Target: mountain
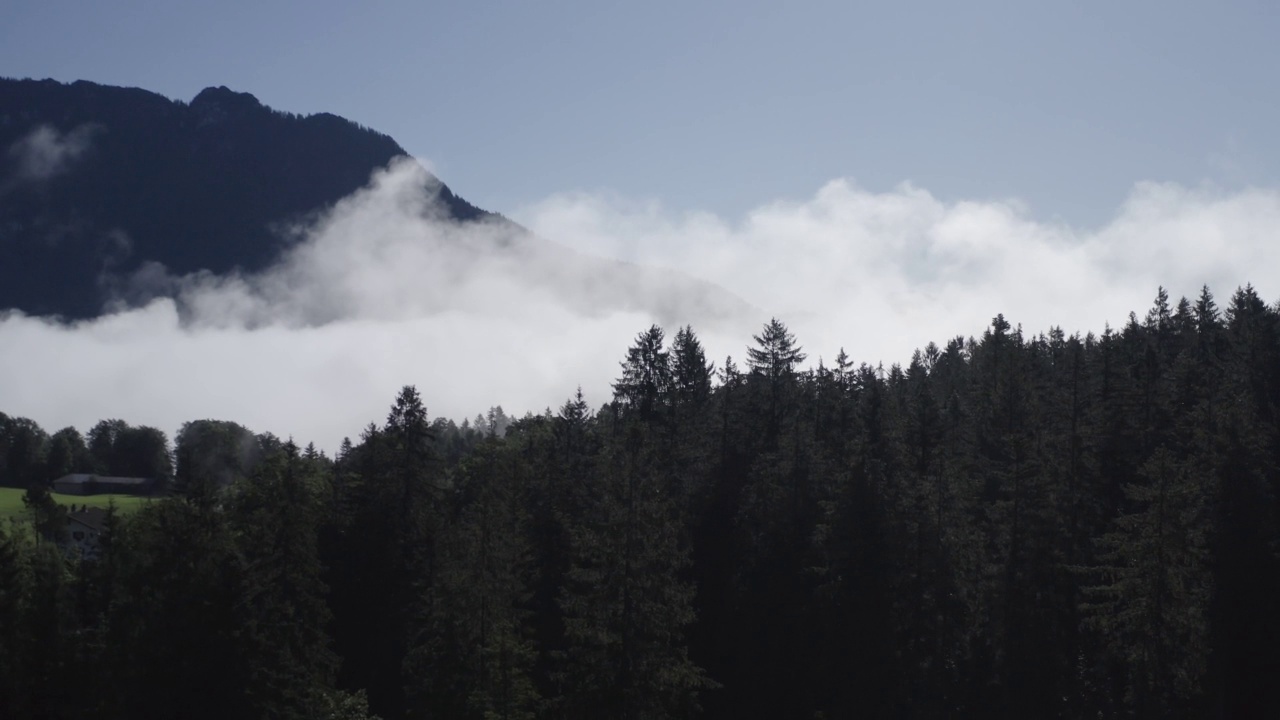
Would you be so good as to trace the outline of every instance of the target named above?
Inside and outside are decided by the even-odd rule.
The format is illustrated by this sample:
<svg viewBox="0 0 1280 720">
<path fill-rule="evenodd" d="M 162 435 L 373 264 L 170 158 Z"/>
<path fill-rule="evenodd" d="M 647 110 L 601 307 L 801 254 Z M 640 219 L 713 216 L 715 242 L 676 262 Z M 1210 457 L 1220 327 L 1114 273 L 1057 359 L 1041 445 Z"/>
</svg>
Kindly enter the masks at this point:
<svg viewBox="0 0 1280 720">
<path fill-rule="evenodd" d="M 85 81 L 70 82 L 0 79 L 0 309 L 73 320 L 97 317 L 106 309 L 140 304 L 160 294 L 181 298 L 182 279 L 255 278 L 289 263 L 305 228 L 368 185 L 377 171 L 406 162 L 407 152 L 390 137 L 327 112 L 306 116 L 272 110 L 252 95 L 220 87 L 205 88 L 187 104 L 142 89 L 105 86 Z M 502 216 L 476 208 L 417 165 L 423 193 L 434 197 L 432 220 L 485 227 L 474 247 L 449 247 L 450 271 L 456 275 L 482 271 L 479 259 L 499 258 L 518 275 L 512 279 L 523 289 L 559 298 L 567 306 L 590 315 L 617 310 L 647 312 L 666 325 L 742 318 L 759 313 L 725 289 L 674 272 L 589 256 L 536 236 Z M 321 310 L 305 314 L 313 323 L 335 319 Z M 162 282 L 137 283 L 142 276 Z"/>
<path fill-rule="evenodd" d="M 175 276 L 204 270 L 219 276 L 234 270 L 251 273 L 269 266 L 291 240 L 280 230 L 327 207 L 367 184 L 371 173 L 406 153 L 392 138 L 328 113 L 303 116 L 271 110 L 251 95 L 221 87 L 204 89 L 189 104 L 140 89 L 104 86 L 93 83 L 0 79 L 0 309 L 15 308 L 30 314 L 55 314 L 71 319 L 97 316 L 117 282 L 148 262 L 163 264 Z M 437 197 L 452 219 L 463 222 L 494 218 L 439 185 Z"/>
</svg>

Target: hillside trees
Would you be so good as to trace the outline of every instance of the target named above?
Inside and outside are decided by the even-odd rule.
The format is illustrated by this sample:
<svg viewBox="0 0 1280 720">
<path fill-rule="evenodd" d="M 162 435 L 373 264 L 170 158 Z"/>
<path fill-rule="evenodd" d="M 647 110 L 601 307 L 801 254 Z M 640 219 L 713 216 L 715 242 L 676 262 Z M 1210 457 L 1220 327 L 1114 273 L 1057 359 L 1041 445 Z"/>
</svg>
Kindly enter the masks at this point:
<svg viewBox="0 0 1280 720">
<path fill-rule="evenodd" d="M 254 434 L 239 424 L 228 421 L 201 420 L 183 423 L 175 438 L 174 451 L 176 466 L 174 488 L 178 493 L 195 494 L 209 493 L 250 476 L 261 459 L 263 450 Z"/>
<path fill-rule="evenodd" d="M 434 582 L 423 591 L 416 641 L 406 660 L 411 706 L 419 716 L 498 718 L 517 720 L 534 717 L 540 700 L 532 673 L 537 656 L 533 638 L 532 615 L 529 607 L 534 579 L 534 565 L 530 547 L 527 478 L 514 454 L 494 436 L 482 442 L 460 467 L 437 534 Z"/>
<path fill-rule="evenodd" d="M 45 461 L 46 465 L 44 473 L 46 479 L 54 480 L 68 474 L 89 472 L 93 470 L 93 462 L 83 436 L 73 427 L 67 427 L 56 432 L 50 437 Z"/>
<path fill-rule="evenodd" d="M 27 418 L 7 416 L 0 412 L 0 486 L 26 489 L 34 483 L 47 484 L 50 479 L 44 476 L 44 464 L 48 436 L 37 423 Z"/>
<path fill-rule="evenodd" d="M 94 472 L 101 475 L 149 478 L 164 484 L 174 476 L 173 460 L 169 452 L 168 438 L 162 430 L 146 426 L 131 426 L 123 420 L 114 419 L 101 421 L 91 428 L 87 436 L 87 444 Z"/>
<path fill-rule="evenodd" d="M 232 511 L 243 586 L 238 603 L 243 619 L 238 639 L 249 662 L 246 693 L 256 712 L 267 718 L 316 718 L 326 700 L 325 691 L 332 686 L 338 664 L 327 634 L 331 613 L 326 602 L 327 588 L 323 582 L 317 544 L 324 466 L 316 459 L 303 457 L 292 440 L 264 460 L 236 499 L 237 506 Z"/>
<path fill-rule="evenodd" d="M 1280 558 L 1279 313 L 1244 287 L 1220 310 L 1210 292 L 1176 302 L 1160 290 L 1150 310 L 1098 335 L 1027 334 L 999 315 L 980 337 L 924 347 L 905 365 L 857 365 L 846 352 L 803 368 L 804 350 L 783 323 L 772 319 L 747 348 L 745 369 L 728 357 L 716 372 L 692 329 L 645 328 L 624 354 L 613 397 L 594 410 L 580 390 L 556 410 L 506 421 L 495 410 L 472 425 L 431 418 L 415 387 L 401 389 L 382 424 L 371 424 L 331 460 L 318 451 L 229 423 L 191 422 L 179 433 L 179 493 L 112 520 L 97 557 L 66 557 L 18 524 L 0 534 L 0 710 L 7 717 L 337 717 L 583 718 L 796 717 L 1251 717 L 1275 715 Z M 89 432 L 88 454 L 108 458 L 126 424 L 112 420 Z M 61 431 L 24 458 L 75 457 L 74 432 Z M 95 678 L 59 695 L 57 677 L 87 674 Z M 5 422 L 35 438 L 35 424 Z"/>
</svg>

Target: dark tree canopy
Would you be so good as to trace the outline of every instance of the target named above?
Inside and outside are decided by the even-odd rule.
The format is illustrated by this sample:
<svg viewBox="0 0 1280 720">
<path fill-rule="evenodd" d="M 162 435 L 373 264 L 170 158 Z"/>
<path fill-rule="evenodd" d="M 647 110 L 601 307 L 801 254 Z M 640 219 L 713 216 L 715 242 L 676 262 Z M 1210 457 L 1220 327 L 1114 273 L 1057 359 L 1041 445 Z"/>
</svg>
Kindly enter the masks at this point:
<svg viewBox="0 0 1280 720">
<path fill-rule="evenodd" d="M 177 487 L 133 512 L 109 512 L 94 554 L 63 553 L 68 514 L 46 486 L 52 469 L 139 467 L 169 454 L 162 432 L 106 419 L 82 437 L 71 427 L 48 436 L 33 421 L 0 415 L 0 472 L 26 494 L 17 523 L 0 523 L 0 718 L 547 718 L 1123 718 L 1280 717 L 1280 313 L 1246 286 L 1220 306 L 1206 287 L 1193 302 L 1158 290 L 1151 310 L 1099 335 L 1029 334 L 999 314 L 980 338 L 926 345 L 904 365 L 855 364 L 846 352 L 808 367 L 797 339 L 775 318 L 752 341 L 744 371 L 729 357 L 716 372 L 691 328 L 643 330 L 626 350 L 612 396 L 594 411 L 580 389 L 556 410 L 512 419 L 497 407 L 463 424 L 429 416 L 424 391 L 404 386 L 385 415 L 335 455 L 225 421 L 190 421 L 176 436 Z"/>
</svg>

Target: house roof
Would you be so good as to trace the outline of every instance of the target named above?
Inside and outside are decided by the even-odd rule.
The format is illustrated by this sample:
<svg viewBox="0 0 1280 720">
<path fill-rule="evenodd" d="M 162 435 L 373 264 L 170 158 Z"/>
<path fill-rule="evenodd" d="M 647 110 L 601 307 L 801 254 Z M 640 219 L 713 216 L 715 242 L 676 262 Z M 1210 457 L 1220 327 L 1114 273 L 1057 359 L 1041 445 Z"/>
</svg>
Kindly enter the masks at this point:
<svg viewBox="0 0 1280 720">
<path fill-rule="evenodd" d="M 68 522 L 77 522 L 97 532 L 102 532 L 107 512 L 104 508 L 90 507 L 83 510 L 73 511 L 69 511 L 67 515 Z"/>
<path fill-rule="evenodd" d="M 109 476 L 104 476 L 87 473 L 74 473 L 60 477 L 53 482 L 56 484 L 84 484 L 92 481 L 100 483 L 105 483 L 117 485 L 142 485 L 151 482 L 149 479 L 144 478 Z"/>
</svg>

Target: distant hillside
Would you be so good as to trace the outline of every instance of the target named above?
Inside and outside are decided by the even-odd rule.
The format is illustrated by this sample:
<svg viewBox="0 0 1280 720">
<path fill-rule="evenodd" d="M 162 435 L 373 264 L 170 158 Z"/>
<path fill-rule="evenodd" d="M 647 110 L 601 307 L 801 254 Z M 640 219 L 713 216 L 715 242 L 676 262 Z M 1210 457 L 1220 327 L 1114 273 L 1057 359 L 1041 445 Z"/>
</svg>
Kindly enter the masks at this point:
<svg viewBox="0 0 1280 720">
<path fill-rule="evenodd" d="M 366 184 L 371 172 L 406 152 L 389 137 L 328 113 L 302 116 L 271 110 L 251 95 L 222 87 L 204 89 L 188 104 L 140 89 L 112 87 L 89 83 L 0 79 L 0 309 L 17 308 L 32 314 L 58 314 L 73 319 L 98 315 L 114 277 L 126 276 L 147 261 L 161 262 L 176 276 L 205 269 L 219 275 L 235 269 L 260 270 L 277 257 L 283 241 L 276 228 L 328 206 Z M 442 188 L 439 196 L 455 220 L 468 221 L 490 215 Z"/>
</svg>

